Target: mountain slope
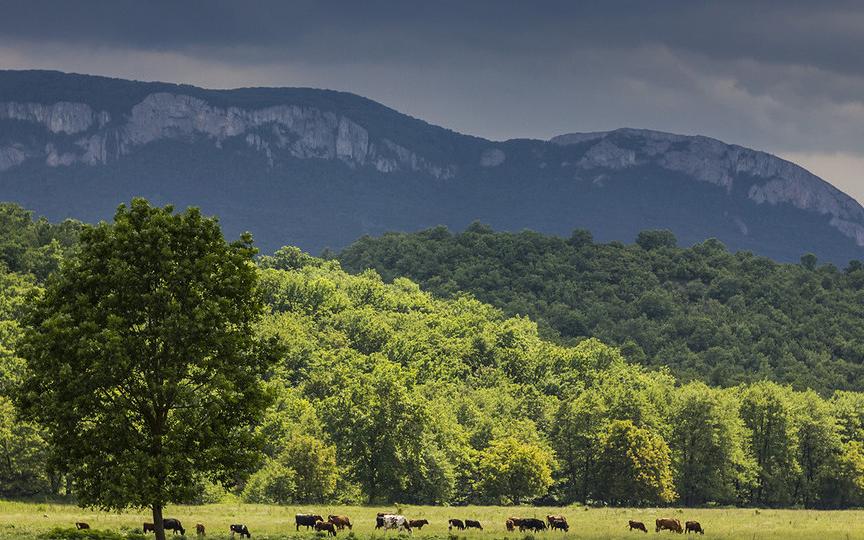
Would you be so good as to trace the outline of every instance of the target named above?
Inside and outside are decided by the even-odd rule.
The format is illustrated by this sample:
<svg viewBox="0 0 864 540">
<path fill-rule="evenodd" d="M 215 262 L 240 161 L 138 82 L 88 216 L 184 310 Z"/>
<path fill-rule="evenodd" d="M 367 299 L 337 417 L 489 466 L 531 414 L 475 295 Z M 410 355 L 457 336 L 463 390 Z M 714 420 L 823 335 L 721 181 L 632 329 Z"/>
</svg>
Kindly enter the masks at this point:
<svg viewBox="0 0 864 540">
<path fill-rule="evenodd" d="M 670 228 L 686 245 L 716 236 L 733 249 L 747 249 L 782 260 L 796 260 L 806 251 L 840 264 L 864 254 L 864 210 L 857 202 L 801 168 L 773 156 L 710 139 L 626 129 L 605 133 L 563 135 L 550 141 L 522 140 L 495 142 L 452 132 L 407 116 L 362 97 L 339 92 L 298 88 L 214 90 L 162 83 L 147 83 L 43 71 L 4 71 L 0 73 L 0 199 L 16 201 L 54 219 L 73 217 L 89 221 L 109 217 L 116 205 L 138 194 L 160 203 L 194 204 L 220 216 L 229 235 L 250 228 L 265 251 L 291 243 L 312 251 L 342 247 L 361 235 L 421 228 L 441 224 L 460 229 L 477 218 L 505 231 L 526 228 L 563 235 L 575 228 L 590 228 L 599 240 L 632 240 L 641 229 Z"/>
</svg>

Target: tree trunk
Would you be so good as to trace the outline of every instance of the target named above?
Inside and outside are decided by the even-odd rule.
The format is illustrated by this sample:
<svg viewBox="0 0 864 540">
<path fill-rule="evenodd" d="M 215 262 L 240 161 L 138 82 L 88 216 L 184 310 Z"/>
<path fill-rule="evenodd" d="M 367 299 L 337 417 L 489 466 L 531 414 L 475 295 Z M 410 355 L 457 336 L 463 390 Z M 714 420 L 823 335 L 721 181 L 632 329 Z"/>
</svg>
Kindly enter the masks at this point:
<svg viewBox="0 0 864 540">
<path fill-rule="evenodd" d="M 155 534 L 156 540 L 165 540 L 165 533 L 162 513 L 163 509 L 161 505 L 154 504 L 152 508 L 153 514 L 153 521 L 155 530 Z"/>
</svg>

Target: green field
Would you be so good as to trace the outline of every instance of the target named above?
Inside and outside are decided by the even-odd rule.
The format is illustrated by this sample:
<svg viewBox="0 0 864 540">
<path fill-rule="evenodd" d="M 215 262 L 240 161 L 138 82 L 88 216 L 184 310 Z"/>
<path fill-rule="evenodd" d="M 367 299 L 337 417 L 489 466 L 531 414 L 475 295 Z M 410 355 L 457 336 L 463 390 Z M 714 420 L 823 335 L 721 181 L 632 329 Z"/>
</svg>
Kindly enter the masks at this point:
<svg viewBox="0 0 864 540">
<path fill-rule="evenodd" d="M 548 513 L 564 513 L 571 526 L 570 533 L 548 532 L 537 534 L 533 538 L 641 538 L 645 533 L 627 531 L 627 520 L 633 519 L 645 522 L 649 527 L 648 536 L 654 537 L 653 520 L 665 516 L 700 521 L 706 530 L 706 537 L 736 539 L 864 539 L 864 511 L 755 510 L 751 509 L 610 509 L 510 507 L 437 507 L 423 506 L 377 507 L 312 506 L 298 507 L 239 504 L 221 504 L 200 506 L 171 506 L 165 516 L 179 518 L 187 529 L 187 537 L 194 537 L 194 524 L 205 523 L 208 538 L 227 538 L 228 524 L 238 522 L 248 525 L 254 539 L 288 537 L 311 539 L 317 536 L 313 533 L 294 533 L 294 513 L 347 514 L 354 524 L 354 537 L 365 539 L 399 537 L 397 532 L 380 533 L 374 530 L 375 514 L 379 511 L 398 511 L 413 519 L 427 518 L 431 524 L 412 534 L 416 538 L 448 538 L 447 518 L 478 519 L 484 526 L 484 532 L 457 533 L 459 538 L 524 540 L 527 534 L 507 533 L 503 523 L 507 516 L 536 517 L 542 518 Z M 146 512 L 107 513 L 83 509 L 70 505 L 0 502 L 0 540 L 35 538 L 55 527 L 72 527 L 75 521 L 87 521 L 92 528 L 128 532 L 140 528 L 143 521 L 152 521 Z M 663 531 L 663 537 L 676 535 Z M 338 537 L 349 536 L 347 531 Z"/>
</svg>

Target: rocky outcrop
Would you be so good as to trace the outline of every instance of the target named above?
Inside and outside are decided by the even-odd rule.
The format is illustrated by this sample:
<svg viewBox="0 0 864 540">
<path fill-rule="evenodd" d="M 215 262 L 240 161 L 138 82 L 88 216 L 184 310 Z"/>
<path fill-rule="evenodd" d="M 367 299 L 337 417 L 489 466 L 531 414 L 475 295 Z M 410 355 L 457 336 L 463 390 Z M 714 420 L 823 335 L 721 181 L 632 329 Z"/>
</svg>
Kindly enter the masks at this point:
<svg viewBox="0 0 864 540">
<path fill-rule="evenodd" d="M 481 167 L 496 167 L 504 163 L 506 156 L 505 152 L 497 148 L 492 148 L 483 151 L 480 160 Z"/>
<path fill-rule="evenodd" d="M 24 162 L 27 158 L 26 152 L 20 146 L 14 145 L 12 146 L 0 147 L 0 171 L 6 170 L 16 166 Z"/>
<path fill-rule="evenodd" d="M 747 193 L 748 198 L 757 204 L 789 204 L 797 208 L 831 216 L 831 225 L 864 247 L 864 210 L 858 202 L 801 167 L 772 155 L 725 143 L 718 140 L 699 136 L 686 136 L 645 130 L 621 129 L 608 132 L 567 134 L 551 139 L 554 144 L 565 145 L 588 144 L 584 156 L 576 165 L 584 169 L 607 169 L 618 170 L 651 164 L 683 174 L 696 180 L 717 185 L 731 192 L 736 181 L 746 181 L 752 183 Z M 746 224 L 739 222 L 737 226 L 746 229 Z"/>
<path fill-rule="evenodd" d="M 60 102 L 49 105 L 34 103 L 5 102 L 0 104 L 0 120 L 4 119 L 38 123 L 45 127 L 49 132 L 57 134 L 76 134 L 87 130 L 95 123 L 102 127 L 110 121 L 110 115 L 106 112 L 95 113 L 88 105 L 81 103 Z"/>
<path fill-rule="evenodd" d="M 66 166 L 78 163 L 90 165 L 104 164 L 134 152 L 136 148 L 156 141 L 168 139 L 207 139 L 219 148 L 228 139 L 239 137 L 249 146 L 262 153 L 271 166 L 283 155 L 304 159 L 339 160 L 352 167 L 372 166 L 381 172 L 411 171 L 424 173 L 438 179 L 453 178 L 456 169 L 454 165 L 433 163 L 414 152 L 390 140 L 371 141 L 367 130 L 344 115 L 311 107 L 288 104 L 255 109 L 213 107 L 202 99 L 182 94 L 160 92 L 151 94 L 135 105 L 122 121 L 109 126 L 110 116 L 106 112 L 95 113 L 87 104 L 62 102 L 51 105 L 28 103 L 0 103 L 0 118 L 41 124 L 52 134 L 82 135 L 74 141 L 78 151 L 59 152 L 51 141 L 42 149 L 4 149 L 0 155 L 0 167 L 9 168 L 21 164 L 27 157 L 40 157 L 50 167 Z"/>
</svg>

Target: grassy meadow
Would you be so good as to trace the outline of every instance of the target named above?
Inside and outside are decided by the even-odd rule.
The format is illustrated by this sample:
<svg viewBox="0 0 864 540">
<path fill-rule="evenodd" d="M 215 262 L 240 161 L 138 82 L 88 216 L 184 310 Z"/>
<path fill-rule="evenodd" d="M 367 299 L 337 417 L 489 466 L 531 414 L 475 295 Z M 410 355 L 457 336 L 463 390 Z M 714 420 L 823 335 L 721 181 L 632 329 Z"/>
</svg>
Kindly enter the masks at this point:
<svg viewBox="0 0 864 540">
<path fill-rule="evenodd" d="M 180 518 L 187 530 L 187 537 L 194 537 L 194 524 L 203 523 L 207 528 L 207 538 L 227 539 L 229 523 L 246 523 L 255 539 L 291 537 L 313 540 L 316 533 L 295 532 L 294 515 L 299 512 L 348 515 L 354 524 L 353 537 L 347 530 L 337 536 L 362 539 L 380 539 L 400 536 L 395 532 L 382 533 L 374 531 L 375 515 L 378 511 L 398 511 L 413 519 L 428 519 L 430 524 L 411 536 L 418 538 L 445 538 L 449 540 L 524 539 L 584 538 L 595 539 L 640 538 L 644 533 L 627 530 L 627 520 L 633 519 L 645 522 L 649 529 L 648 536 L 654 537 L 653 522 L 656 517 L 675 517 L 681 520 L 698 520 L 706 530 L 706 537 L 729 539 L 775 539 L 782 540 L 809 539 L 864 539 L 864 511 L 757 510 L 753 509 L 636 509 L 567 507 L 563 508 L 521 507 L 441 507 L 419 506 L 383 507 L 307 506 L 301 507 L 240 504 L 218 504 L 199 506 L 173 506 L 167 509 L 165 516 Z M 146 512 L 109 513 L 80 508 L 72 505 L 8 502 L 0 502 L 0 540 L 37 538 L 55 527 L 73 527 L 75 521 L 86 521 L 93 529 L 123 532 L 140 531 L 141 523 L 152 519 Z M 547 532 L 534 535 L 506 532 L 504 521 L 509 516 L 542 518 L 548 513 L 565 514 L 571 526 L 569 533 Z M 447 522 L 448 518 L 477 519 L 484 525 L 484 531 L 461 532 L 448 538 Z M 675 535 L 664 531 L 662 537 Z"/>
</svg>

